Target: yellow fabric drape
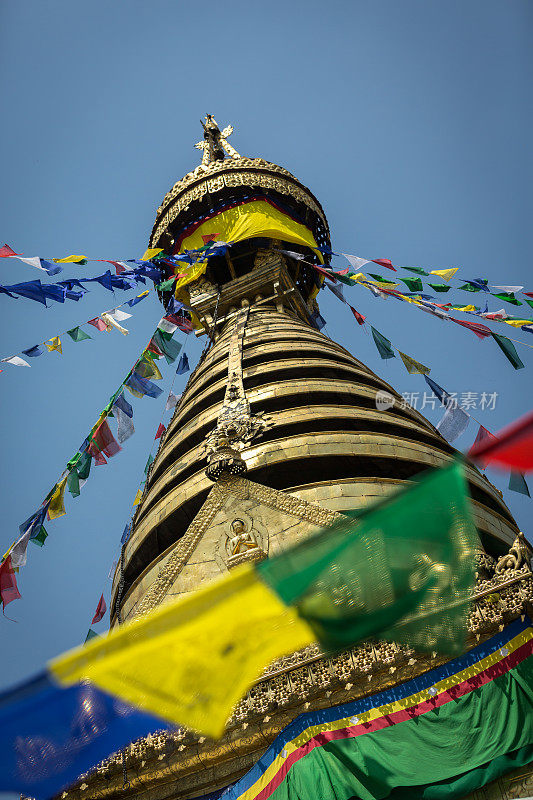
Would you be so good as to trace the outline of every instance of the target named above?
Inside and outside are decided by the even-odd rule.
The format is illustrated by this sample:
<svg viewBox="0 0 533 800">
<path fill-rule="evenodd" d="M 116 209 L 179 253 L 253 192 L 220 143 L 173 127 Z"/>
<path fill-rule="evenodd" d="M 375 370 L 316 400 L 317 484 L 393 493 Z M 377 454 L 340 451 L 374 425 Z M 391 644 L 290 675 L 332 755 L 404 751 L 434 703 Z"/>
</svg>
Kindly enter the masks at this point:
<svg viewBox="0 0 533 800">
<path fill-rule="evenodd" d="M 217 234 L 217 240 L 236 242 L 258 237 L 271 238 L 302 245 L 314 250 L 321 263 L 325 263 L 323 257 L 317 247 L 317 243 L 311 231 L 266 201 L 254 201 L 225 210 L 199 225 L 194 231 L 181 242 L 180 253 L 201 248 L 204 244 L 203 236 L 209 234 Z M 185 276 L 176 281 L 175 293 L 177 298 L 186 301 L 188 297 L 179 293 L 181 289 L 201 276 L 206 271 L 207 259 L 187 267 L 181 264 L 175 268 L 175 272 Z"/>
<path fill-rule="evenodd" d="M 179 600 L 169 603 L 134 621 L 113 629 L 106 638 L 93 641 L 57 659 L 48 665 L 55 678 L 67 686 L 87 678 L 105 691 L 161 717 L 215 737 L 220 736 L 233 707 L 272 660 L 316 641 L 311 629 L 258 578 L 253 567 L 246 563 L 210 585 Z"/>
<path fill-rule="evenodd" d="M 448 269 L 438 270 L 434 270 L 429 273 L 432 275 L 436 275 L 442 278 L 444 281 L 449 282 L 450 280 L 455 274 L 458 270 L 458 268 L 450 268 Z"/>
</svg>

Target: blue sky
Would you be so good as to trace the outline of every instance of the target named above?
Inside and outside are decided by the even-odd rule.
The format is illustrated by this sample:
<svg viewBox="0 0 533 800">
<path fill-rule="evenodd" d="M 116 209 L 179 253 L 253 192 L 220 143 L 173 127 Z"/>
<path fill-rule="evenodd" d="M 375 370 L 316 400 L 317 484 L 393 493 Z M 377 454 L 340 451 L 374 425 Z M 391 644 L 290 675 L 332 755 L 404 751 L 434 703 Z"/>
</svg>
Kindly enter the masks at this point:
<svg viewBox="0 0 533 800">
<path fill-rule="evenodd" d="M 319 197 L 329 218 L 334 247 L 366 258 L 390 258 L 396 265 L 459 266 L 464 277 L 487 277 L 493 283 L 533 285 L 531 274 L 531 61 L 532 5 L 526 0 L 439 2 L 432 0 L 361 0 L 241 2 L 102 2 L 21 0 L 1 5 L 2 184 L 0 237 L 21 253 L 49 258 L 75 253 L 113 259 L 140 257 L 145 249 L 157 206 L 171 185 L 200 161 L 192 145 L 201 138 L 200 117 L 213 112 L 221 126 L 234 123 L 233 145 L 244 155 L 260 156 L 287 167 Z M 109 599 L 108 577 L 164 404 L 147 398 L 134 401 L 136 433 L 107 467 L 95 468 L 80 498 L 67 500 L 67 516 L 48 525 L 49 538 L 42 551 L 32 545 L 18 584 L 24 599 L 11 604 L 6 613 L 17 622 L 0 619 L 5 652 L 0 680 L 5 686 L 38 670 L 47 659 L 83 640 L 102 590 Z M 36 509 L 149 338 L 161 314 L 155 296 L 134 308 L 129 337 L 95 332 L 91 342 L 64 341 L 64 356 L 52 353 L 33 361 L 31 370 L 6 367 L 0 376 L 3 422 L 1 432 L 2 546 L 7 549 L 23 520 Z M 495 410 L 472 412 L 494 432 L 531 408 L 533 349 L 518 347 L 526 369 L 515 372 L 491 340 L 480 341 L 468 331 L 423 314 L 407 304 L 374 299 L 365 289 L 350 289 L 351 303 L 397 347 L 432 368 L 431 377 L 451 392 L 498 393 Z M 97 285 L 85 298 L 46 309 L 33 302 L 0 296 L 3 358 L 83 322 L 129 298 L 133 292 L 111 294 Z M 422 376 L 409 376 L 399 360 L 381 361 L 370 338 L 328 291 L 319 295 L 328 333 L 402 392 L 425 392 Z M 507 491 L 507 475 L 489 472 L 525 533 L 531 537 L 531 500 Z M 12 261 L 0 263 L 2 284 L 42 277 L 34 268 Z M 61 277 L 98 275 L 101 264 L 67 267 Z M 532 335 L 496 324 L 493 329 L 533 345 Z M 189 336 L 185 346 L 193 365 L 204 343 Z M 473 422 L 456 446 L 467 449 L 478 430 Z M 445 296 L 466 302 L 480 298 L 456 290 Z M 168 367 L 163 382 L 166 394 L 174 373 Z M 442 412 L 429 410 L 428 417 L 436 424 Z M 184 386 L 186 376 L 176 379 L 175 392 Z"/>
</svg>

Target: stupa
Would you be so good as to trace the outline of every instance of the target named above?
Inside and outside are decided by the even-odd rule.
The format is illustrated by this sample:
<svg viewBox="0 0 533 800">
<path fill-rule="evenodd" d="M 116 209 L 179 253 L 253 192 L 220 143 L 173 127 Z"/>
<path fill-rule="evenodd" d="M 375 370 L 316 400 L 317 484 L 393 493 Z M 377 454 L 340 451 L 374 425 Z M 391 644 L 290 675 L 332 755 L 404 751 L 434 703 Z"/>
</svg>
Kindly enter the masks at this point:
<svg viewBox="0 0 533 800">
<path fill-rule="evenodd" d="M 311 191 L 285 169 L 260 158 L 241 157 L 228 141 L 231 125 L 221 131 L 211 115 L 205 120 L 202 163 L 173 186 L 158 209 L 149 245 L 177 255 L 206 246 L 206 259 L 168 269 L 167 278 L 179 273 L 172 295 L 207 346 L 193 371 L 152 465 L 113 584 L 112 624 L 122 623 L 195 589 L 240 563 L 261 560 L 338 519 L 344 510 L 362 508 L 411 481 L 418 473 L 448 463 L 456 453 L 422 414 L 404 403 L 396 391 L 351 353 L 322 333 L 317 297 L 323 278 L 312 264 L 329 263 L 330 233 L 324 210 Z M 215 799 L 255 768 L 260 776 L 262 756 L 286 727 L 314 713 L 330 714 L 350 703 L 402 685 L 446 663 L 444 656 L 414 653 L 394 644 L 366 642 L 352 651 L 326 659 L 315 645 L 273 663 L 234 710 L 223 738 L 216 742 L 186 730 L 157 734 L 137 742 L 104 763 L 62 796 L 72 798 L 145 798 L 149 800 Z M 473 512 L 479 535 L 477 597 L 471 609 L 469 647 L 477 646 L 525 615 L 532 588 L 527 548 L 499 491 L 470 463 L 466 467 Z M 519 764 L 493 783 L 486 797 L 512 797 L 526 792 L 533 771 Z M 243 786 L 242 798 L 268 797 Z M 395 401 L 386 408 L 375 399 L 384 393 Z M 171 293 L 160 296 L 167 307 Z"/>
</svg>

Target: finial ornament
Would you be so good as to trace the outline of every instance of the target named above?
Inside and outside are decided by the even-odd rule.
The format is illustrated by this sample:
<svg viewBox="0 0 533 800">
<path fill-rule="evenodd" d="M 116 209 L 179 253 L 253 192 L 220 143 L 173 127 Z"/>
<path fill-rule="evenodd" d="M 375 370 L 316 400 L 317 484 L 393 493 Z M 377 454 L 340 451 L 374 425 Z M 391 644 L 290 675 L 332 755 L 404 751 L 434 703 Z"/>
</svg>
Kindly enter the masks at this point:
<svg viewBox="0 0 533 800">
<path fill-rule="evenodd" d="M 233 126 L 228 125 L 221 132 L 213 115 L 207 114 L 205 118 L 206 122 L 201 121 L 204 131 L 204 140 L 195 144 L 196 149 L 203 150 L 202 165 L 206 165 L 214 161 L 220 161 L 224 160 L 226 154 L 232 158 L 240 158 L 239 153 L 228 143 L 227 139 L 233 132 Z"/>
</svg>

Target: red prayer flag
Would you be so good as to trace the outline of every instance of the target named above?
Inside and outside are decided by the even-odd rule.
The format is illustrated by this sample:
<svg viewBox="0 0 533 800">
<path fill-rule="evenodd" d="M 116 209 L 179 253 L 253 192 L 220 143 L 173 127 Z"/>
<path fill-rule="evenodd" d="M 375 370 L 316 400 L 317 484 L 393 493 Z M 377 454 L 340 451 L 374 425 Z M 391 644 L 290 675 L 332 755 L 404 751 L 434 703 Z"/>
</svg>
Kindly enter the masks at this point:
<svg viewBox="0 0 533 800">
<path fill-rule="evenodd" d="M 480 426 L 476 438 L 472 446 L 472 448 L 476 447 L 480 443 L 489 439 L 496 440 L 496 438 L 494 435 L 481 425 Z"/>
<path fill-rule="evenodd" d="M 217 233 L 212 233 L 214 234 L 208 234 L 202 235 L 202 239 L 205 245 L 216 240 L 216 238 L 221 234 Z"/>
<path fill-rule="evenodd" d="M 112 264 L 115 268 L 116 272 L 117 275 L 122 273 L 126 271 L 126 267 L 122 264 L 116 261 L 103 259 L 99 261 L 101 261 Z"/>
<path fill-rule="evenodd" d="M 18 255 L 7 244 L 4 244 L 0 249 L 0 257 L 8 257 L 16 255 Z"/>
<path fill-rule="evenodd" d="M 161 423 L 160 423 L 156 433 L 155 438 L 156 440 L 160 438 L 166 431 L 166 430 L 165 426 Z"/>
<path fill-rule="evenodd" d="M 355 318 L 359 324 L 359 325 L 363 325 L 365 322 L 366 317 L 365 317 L 356 310 L 350 305 L 350 308 Z"/>
<path fill-rule="evenodd" d="M 478 443 L 473 445 L 467 455 L 473 460 L 483 464 L 492 464 L 524 472 L 533 471 L 533 412 L 530 412 L 523 417 L 508 426 L 491 438 L 486 437 Z"/>
<path fill-rule="evenodd" d="M 533 299 L 533 292 L 523 292 L 523 294 L 529 297 L 532 297 Z"/>
<path fill-rule="evenodd" d="M 4 610 L 11 601 L 21 598 L 17 585 L 15 574 L 11 561 L 11 556 L 8 556 L 2 563 L 0 566 L 0 595 Z"/>
<path fill-rule="evenodd" d="M 325 276 L 331 280 L 335 283 L 337 283 L 337 278 L 332 273 L 321 267 L 317 265 L 313 265 L 316 271 L 317 271 Z"/>
<path fill-rule="evenodd" d="M 87 323 L 93 325 L 97 330 L 101 332 L 107 330 L 107 326 L 106 323 L 99 317 L 97 317 L 87 321 Z"/>
<path fill-rule="evenodd" d="M 176 324 L 182 332 L 189 333 L 193 330 L 193 326 L 191 322 L 182 316 L 177 314 L 173 314 L 171 315 L 167 315 L 165 318 L 174 324 Z"/>
<path fill-rule="evenodd" d="M 346 269 L 334 271 L 336 275 L 346 276 L 348 273 L 350 269 L 350 267 L 347 267 Z"/>
<path fill-rule="evenodd" d="M 476 323 L 459 320 L 454 318 L 450 317 L 450 320 L 455 323 L 472 330 L 478 338 L 483 339 L 488 336 L 492 333 L 490 328 L 480 323 Z"/>
<path fill-rule="evenodd" d="M 107 607 L 104 599 L 103 593 L 98 603 L 96 611 L 92 620 L 91 625 L 98 623 L 103 617 L 107 611 Z"/>
<path fill-rule="evenodd" d="M 372 262 L 395 271 L 397 271 L 395 267 L 391 264 L 393 263 L 388 259 L 372 259 Z"/>
<path fill-rule="evenodd" d="M 98 464 L 97 456 L 102 453 L 108 457 L 112 457 L 122 449 L 114 437 L 106 420 L 103 420 L 93 433 L 89 450 Z"/>
<path fill-rule="evenodd" d="M 148 351 L 158 356 L 162 356 L 163 355 L 161 351 L 153 341 L 152 339 L 144 352 Z M 169 318 L 168 316 L 167 319 Z"/>
</svg>

